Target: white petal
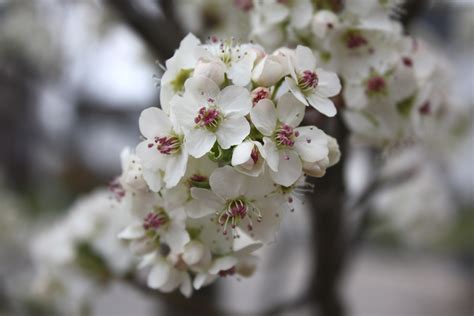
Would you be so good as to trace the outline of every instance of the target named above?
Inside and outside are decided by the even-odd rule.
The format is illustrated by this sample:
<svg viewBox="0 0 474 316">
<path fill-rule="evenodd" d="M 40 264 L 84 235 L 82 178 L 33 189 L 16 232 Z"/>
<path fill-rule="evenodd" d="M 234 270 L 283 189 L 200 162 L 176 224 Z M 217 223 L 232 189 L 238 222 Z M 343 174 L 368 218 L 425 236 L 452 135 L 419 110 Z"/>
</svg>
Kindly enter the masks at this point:
<svg viewBox="0 0 474 316">
<path fill-rule="evenodd" d="M 203 76 L 195 76 L 188 79 L 185 83 L 185 91 L 191 95 L 198 104 L 207 104 L 207 100 L 210 98 L 215 99 L 217 96 L 220 90 L 215 82 Z"/>
<path fill-rule="evenodd" d="M 254 147 L 254 146 L 253 142 L 249 141 L 245 141 L 234 148 L 232 156 L 231 165 L 235 166 L 246 163 L 250 158 L 251 160 L 251 154 Z"/>
<path fill-rule="evenodd" d="M 229 270 L 230 269 L 236 265 L 238 261 L 235 257 L 231 256 L 224 256 L 226 257 L 222 257 L 215 260 L 209 269 L 209 273 L 213 274 L 217 274 L 221 271 Z"/>
<path fill-rule="evenodd" d="M 180 292 L 187 298 L 189 298 L 192 294 L 193 290 L 192 288 L 191 279 L 188 273 L 184 272 L 183 273 L 182 282 L 180 286 Z"/>
<path fill-rule="evenodd" d="M 194 120 L 198 113 L 199 109 L 202 105 L 189 95 L 185 94 L 184 96 L 174 96 L 170 102 L 170 121 L 175 122 L 180 126 L 180 129 L 176 129 L 175 132 L 181 132 L 180 130 L 183 129 L 184 131 L 188 130 L 192 128 L 196 125 Z"/>
<path fill-rule="evenodd" d="M 204 273 L 198 273 L 195 278 L 193 283 L 193 287 L 197 290 L 206 285 L 214 281 L 217 277 L 217 276 Z"/>
<path fill-rule="evenodd" d="M 164 285 L 168 280 L 170 273 L 171 268 L 170 265 L 164 260 L 162 259 L 155 262 L 148 276 L 147 283 L 149 287 L 153 289 L 157 289 Z"/>
<path fill-rule="evenodd" d="M 263 137 L 264 145 L 261 151 L 261 153 L 268 165 L 273 171 L 277 171 L 279 167 L 279 155 L 278 150 L 275 143 L 269 138 L 267 137 Z"/>
<path fill-rule="evenodd" d="M 255 126 L 263 135 L 268 136 L 272 134 L 275 129 L 277 121 L 277 115 L 274 104 L 271 100 L 267 99 L 262 99 L 251 109 L 250 113 L 250 117 L 252 122 Z"/>
<path fill-rule="evenodd" d="M 295 51 L 294 64 L 295 62 L 295 68 L 298 73 L 301 72 L 308 70 L 310 71 L 314 71 L 316 67 L 316 59 L 311 49 L 305 46 L 298 45 Z"/>
<path fill-rule="evenodd" d="M 250 125 L 245 117 L 228 117 L 223 120 L 219 126 L 216 132 L 217 140 L 219 144 L 223 149 L 227 149 L 234 145 L 240 144 L 250 133 Z"/>
<path fill-rule="evenodd" d="M 337 95 L 341 90 L 341 84 L 339 78 L 336 73 L 324 70 L 324 69 L 319 68 L 315 70 L 318 77 L 318 84 L 316 90 L 321 96 L 330 97 Z"/>
<path fill-rule="evenodd" d="M 280 97 L 278 101 L 277 108 L 277 113 L 278 119 L 282 122 L 294 127 L 298 126 L 304 118 L 305 110 L 306 106 L 297 99 L 296 99 L 292 93 L 286 93 Z"/>
<path fill-rule="evenodd" d="M 298 153 L 302 160 L 309 162 L 314 162 L 323 159 L 328 156 L 329 151 L 328 146 L 328 138 L 324 132 L 317 128 L 313 126 L 306 126 L 295 129 L 299 134 L 297 138 L 296 136 L 294 147 Z"/>
<path fill-rule="evenodd" d="M 148 146 L 151 141 L 143 141 L 137 145 L 136 149 L 136 153 L 140 160 L 143 166 L 148 169 L 155 171 L 159 169 L 163 170 L 165 167 L 168 159 L 157 150 L 156 146 L 149 148 Z"/>
<path fill-rule="evenodd" d="M 359 110 L 367 107 L 369 103 L 365 90 L 362 85 L 356 84 L 347 84 L 344 88 L 343 93 L 346 106 L 351 109 L 355 109 Z"/>
<path fill-rule="evenodd" d="M 160 109 L 154 107 L 143 110 L 139 118 L 139 126 L 141 134 L 152 141 L 156 136 L 166 135 L 170 133 L 171 127 L 171 123 L 167 114 Z"/>
<path fill-rule="evenodd" d="M 306 105 L 309 105 L 307 100 L 306 99 L 306 98 L 299 88 L 298 88 L 297 84 L 294 79 L 289 77 L 285 77 L 285 81 L 292 94 L 301 102 Z"/>
<path fill-rule="evenodd" d="M 190 155 L 196 158 L 199 158 L 203 156 L 211 150 L 216 140 L 216 135 L 207 130 L 203 128 L 192 128 L 186 135 L 185 139 L 186 147 Z"/>
<path fill-rule="evenodd" d="M 280 198 L 270 197 L 272 198 L 266 198 L 257 202 L 257 206 L 260 210 L 262 214 L 262 221 L 255 223 L 252 231 L 254 238 L 261 241 L 266 243 L 273 242 L 279 229 L 281 221 L 284 215 L 283 211 L 283 207 L 287 202 Z"/>
<path fill-rule="evenodd" d="M 142 237 L 145 235 L 145 231 L 143 227 L 142 223 L 137 222 L 126 227 L 119 233 L 118 238 L 127 240 L 130 239 L 137 239 Z"/>
<path fill-rule="evenodd" d="M 242 87 L 236 86 L 228 86 L 221 91 L 217 97 L 216 103 L 221 110 L 225 114 L 234 114 L 244 116 L 248 114 L 252 106 L 251 96 L 248 90 Z"/>
<path fill-rule="evenodd" d="M 280 151 L 279 164 L 277 173 L 270 169 L 270 174 L 273 180 L 277 183 L 284 186 L 290 186 L 296 182 L 302 175 L 302 164 L 300 159 L 298 155 L 295 151 L 291 150 L 287 150 L 285 151 Z"/>
<path fill-rule="evenodd" d="M 313 8 L 311 2 L 308 0 L 299 0 L 294 2 L 293 6 L 290 13 L 290 25 L 295 28 L 300 29 L 304 28 L 310 23 L 313 13 Z"/>
<path fill-rule="evenodd" d="M 167 188 L 171 188 L 177 185 L 180 180 L 185 174 L 188 157 L 187 151 L 183 149 L 181 152 L 173 155 L 169 158 L 166 168 L 164 179 Z"/>
<path fill-rule="evenodd" d="M 209 181 L 211 189 L 219 196 L 225 200 L 235 198 L 245 193 L 247 182 L 247 177 L 238 172 L 233 168 L 229 166 L 225 166 L 215 170 L 210 177 Z"/>
<path fill-rule="evenodd" d="M 186 209 L 188 216 L 192 218 L 198 218 L 213 214 L 218 210 L 223 207 L 224 201 L 213 192 L 210 190 L 199 188 L 191 188 L 191 193 L 192 197 L 197 200 L 191 201 Z"/>
<path fill-rule="evenodd" d="M 247 51 L 247 55 L 245 55 L 242 59 L 238 61 L 233 63 L 227 73 L 229 78 L 236 85 L 241 86 L 245 86 L 250 83 L 253 65 L 256 57 L 254 52 L 250 51 Z"/>
<path fill-rule="evenodd" d="M 194 265 L 198 263 L 202 258 L 204 254 L 205 250 L 205 246 L 199 241 L 195 240 L 193 240 L 186 244 L 184 250 L 182 257 L 183 261 L 188 265 Z"/>
<path fill-rule="evenodd" d="M 156 170 L 154 171 L 150 169 L 145 168 L 144 170 L 143 168 L 143 177 L 151 191 L 156 192 L 160 191 L 163 186 L 163 178 L 160 170 Z"/>
<path fill-rule="evenodd" d="M 162 237 L 164 241 L 168 244 L 170 248 L 172 253 L 176 254 L 180 253 L 184 250 L 184 246 L 190 241 L 189 235 L 185 229 L 184 225 L 179 225 L 179 223 L 172 221 L 169 225 L 166 231 Z"/>
<path fill-rule="evenodd" d="M 337 110 L 333 102 L 329 99 L 325 97 L 320 96 L 316 93 L 314 93 L 307 96 L 308 100 L 311 105 L 312 106 L 321 113 L 329 117 L 333 117 L 337 114 Z"/>
</svg>

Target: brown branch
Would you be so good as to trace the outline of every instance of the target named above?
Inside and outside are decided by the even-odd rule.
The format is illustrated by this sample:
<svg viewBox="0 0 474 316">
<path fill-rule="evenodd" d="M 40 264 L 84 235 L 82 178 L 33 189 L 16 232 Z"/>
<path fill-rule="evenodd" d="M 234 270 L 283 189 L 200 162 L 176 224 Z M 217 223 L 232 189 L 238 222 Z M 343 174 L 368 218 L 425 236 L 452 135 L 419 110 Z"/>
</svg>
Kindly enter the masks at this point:
<svg viewBox="0 0 474 316">
<path fill-rule="evenodd" d="M 122 18 L 144 41 L 156 55 L 161 63 L 171 57 L 183 37 L 183 33 L 172 12 L 170 1 L 162 1 L 162 8 L 160 14 L 151 14 L 142 9 L 132 0 L 106 0 L 107 4 L 117 12 Z M 173 16 L 166 16 L 171 14 Z"/>
</svg>

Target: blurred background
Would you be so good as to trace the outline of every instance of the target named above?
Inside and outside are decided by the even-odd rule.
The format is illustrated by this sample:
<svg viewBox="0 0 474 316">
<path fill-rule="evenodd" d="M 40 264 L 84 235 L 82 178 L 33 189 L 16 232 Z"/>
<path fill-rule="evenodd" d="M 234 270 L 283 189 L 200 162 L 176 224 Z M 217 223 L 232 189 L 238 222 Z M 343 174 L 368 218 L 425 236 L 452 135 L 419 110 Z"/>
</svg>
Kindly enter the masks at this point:
<svg viewBox="0 0 474 316">
<path fill-rule="evenodd" d="M 161 71 L 159 64 L 170 57 L 184 34 L 191 31 L 203 38 L 210 34 L 229 35 L 245 38 L 249 28 L 241 11 L 229 9 L 232 1 L 76 0 L 0 0 L 0 315 L 48 315 L 29 294 L 35 271 L 30 255 L 30 244 L 37 232 L 46 229 L 66 212 L 76 198 L 108 183 L 120 172 L 120 150 L 126 146 L 133 146 L 139 141 L 138 116 L 144 108 L 160 105 L 157 81 Z M 381 191 L 370 203 L 372 212 L 364 218 L 362 231 L 356 243 L 351 244 L 341 282 L 341 295 L 349 315 L 431 315 L 449 316 L 474 315 L 474 136 L 471 128 L 459 147 L 444 158 L 426 166 L 422 154 L 416 151 L 390 157 L 387 170 L 418 160 L 417 168 L 422 169 L 421 175 L 407 183 Z M 285 315 L 313 315 L 309 306 L 291 303 L 300 296 L 311 269 L 311 229 L 303 203 L 285 223 L 277 243 L 261 252 L 262 261 L 255 276 L 247 280 L 226 279 L 218 282 L 217 304 L 232 315 L 259 315 L 259 311 L 288 301 Z M 406 15 L 409 33 L 422 37 L 447 56 L 453 65 L 455 98 L 469 108 L 469 120 L 472 126 L 474 99 L 474 1 L 413 1 Z M 157 315 L 165 303 L 120 282 L 115 282 L 100 290 L 89 312 L 94 315 Z M 364 184 L 370 163 L 364 150 L 354 149 L 349 153 L 345 171 L 349 193 L 356 194 Z"/>
</svg>

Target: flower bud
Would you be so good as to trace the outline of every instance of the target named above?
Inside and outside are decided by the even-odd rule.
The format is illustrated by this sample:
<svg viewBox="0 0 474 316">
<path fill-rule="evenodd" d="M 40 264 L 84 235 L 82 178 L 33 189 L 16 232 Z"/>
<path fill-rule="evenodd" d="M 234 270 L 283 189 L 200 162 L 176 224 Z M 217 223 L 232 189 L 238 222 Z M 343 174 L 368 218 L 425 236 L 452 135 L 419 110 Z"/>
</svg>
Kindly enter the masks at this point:
<svg viewBox="0 0 474 316">
<path fill-rule="evenodd" d="M 271 86 L 275 84 L 283 77 L 284 73 L 284 67 L 281 63 L 281 58 L 272 55 L 268 55 L 258 62 L 253 71 L 252 80 L 261 86 L 267 87 Z"/>
<path fill-rule="evenodd" d="M 324 38 L 327 34 L 329 32 L 339 25 L 339 20 L 336 14 L 330 11 L 326 10 L 321 10 L 316 14 L 314 15 L 312 23 L 312 30 L 315 35 L 320 38 Z"/>
<path fill-rule="evenodd" d="M 314 162 L 309 162 L 303 161 L 303 169 L 306 174 L 310 176 L 316 177 L 320 177 L 324 176 L 327 168 L 332 166 L 339 162 L 340 156 L 341 156 L 337 140 L 330 136 L 326 136 L 328 137 L 328 150 L 329 148 L 328 156 L 318 161 Z"/>
<path fill-rule="evenodd" d="M 194 76 L 203 76 L 208 78 L 215 82 L 219 87 L 224 83 L 225 77 L 224 78 L 225 69 L 223 64 L 215 61 L 205 61 L 199 60 L 194 70 Z"/>
</svg>

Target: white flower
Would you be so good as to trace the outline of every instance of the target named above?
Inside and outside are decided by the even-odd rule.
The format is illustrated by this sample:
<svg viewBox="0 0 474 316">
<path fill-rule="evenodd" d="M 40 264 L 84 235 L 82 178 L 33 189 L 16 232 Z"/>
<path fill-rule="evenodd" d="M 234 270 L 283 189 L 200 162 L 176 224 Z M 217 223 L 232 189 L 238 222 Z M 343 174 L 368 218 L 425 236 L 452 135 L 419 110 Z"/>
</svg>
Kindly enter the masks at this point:
<svg viewBox="0 0 474 316">
<path fill-rule="evenodd" d="M 261 87 L 269 87 L 277 83 L 285 74 L 286 65 L 282 64 L 281 59 L 276 56 L 271 55 L 267 55 L 257 63 L 253 70 L 252 80 Z"/>
<path fill-rule="evenodd" d="M 300 102 L 306 105 L 310 105 L 323 114 L 327 116 L 334 116 L 337 112 L 336 108 L 333 103 L 329 98 L 338 94 L 341 89 L 341 85 L 339 79 L 336 74 L 316 67 L 316 58 L 309 48 L 299 45 L 296 49 L 294 57 L 291 59 L 290 68 L 291 77 L 284 78 L 290 90 Z"/>
<path fill-rule="evenodd" d="M 220 91 L 218 86 L 212 81 L 204 77 L 193 77 L 188 80 L 185 85 L 186 92 L 183 97 L 177 97 L 172 100 L 172 115 L 182 126 L 186 136 L 185 143 L 190 154 L 197 158 L 201 157 L 210 151 L 216 141 L 223 149 L 227 149 L 242 142 L 247 137 L 250 132 L 250 127 L 248 122 L 245 117 L 249 112 L 252 105 L 250 94 L 248 90 L 242 87 L 234 86 L 229 86 Z"/>
<path fill-rule="evenodd" d="M 262 174 L 264 170 L 264 160 L 261 156 L 262 146 L 260 142 L 254 141 L 245 141 L 238 145 L 234 148 L 231 163 L 238 171 L 248 175 L 256 177 Z"/>
<path fill-rule="evenodd" d="M 344 99 L 348 108 L 355 109 L 362 109 L 370 106 L 378 108 L 389 107 L 396 107 L 397 103 L 414 96 L 418 85 L 415 76 L 411 59 L 403 56 L 395 66 L 384 73 L 380 73 L 374 70 L 369 71 L 369 73 L 362 77 L 349 80 L 346 83 L 344 91 Z"/>
<path fill-rule="evenodd" d="M 184 263 L 181 263 L 178 257 L 172 255 L 164 256 L 156 252 L 154 252 L 145 256 L 140 265 L 141 269 L 150 266 L 151 268 L 147 280 L 147 285 L 153 289 L 158 289 L 163 292 L 171 292 L 179 287 L 180 291 L 184 296 L 189 297 L 192 295 L 192 286 L 190 274 L 180 266 Z"/>
<path fill-rule="evenodd" d="M 195 49 L 196 55 L 200 61 L 220 64 L 224 68 L 228 78 L 231 80 L 234 85 L 245 86 L 250 83 L 252 70 L 256 59 L 258 51 L 256 45 L 245 44 L 241 45 L 237 43 L 232 39 L 219 41 L 207 45 L 203 45 Z"/>
<path fill-rule="evenodd" d="M 203 76 L 208 78 L 215 82 L 219 86 L 223 85 L 225 78 L 225 72 L 226 68 L 222 63 L 214 60 L 209 61 L 205 61 L 199 60 L 194 70 L 193 76 Z"/>
<path fill-rule="evenodd" d="M 166 243 L 170 248 L 172 253 L 180 253 L 190 238 L 185 226 L 186 214 L 182 207 L 176 207 L 178 199 L 173 198 L 173 192 L 164 191 L 163 196 L 166 197 L 151 209 L 142 211 L 142 216 L 137 216 L 133 222 L 121 231 L 118 237 L 122 239 L 131 241 L 131 247 L 138 254 L 144 254 L 153 251 L 159 247 L 161 243 Z"/>
<path fill-rule="evenodd" d="M 146 139 L 139 144 L 136 149 L 137 154 L 140 158 L 143 167 L 153 172 L 150 176 L 145 178 L 151 190 L 158 192 L 161 188 L 161 171 L 165 172 L 163 178 L 167 188 L 170 188 L 176 185 L 185 173 L 188 156 L 186 148 L 179 128 L 176 123 L 171 122 L 169 118 L 165 112 L 157 108 L 148 108 L 141 113 L 139 120 L 139 125 L 141 133 Z"/>
<path fill-rule="evenodd" d="M 181 42 L 179 47 L 176 51 L 172 58 L 168 59 L 166 62 L 166 70 L 160 80 L 160 103 L 163 110 L 167 113 L 169 113 L 169 102 L 175 94 L 181 94 L 184 90 L 184 83 L 192 74 L 197 61 L 195 54 L 195 50 L 198 45 L 200 45 L 200 41 L 193 34 L 189 33 Z"/>
<path fill-rule="evenodd" d="M 331 11 L 327 10 L 319 10 L 314 16 L 312 22 L 312 31 L 318 38 L 323 39 L 327 36 L 328 33 L 332 31 L 339 26 L 340 21 L 338 16 Z"/>
<path fill-rule="evenodd" d="M 321 177 L 325 175 L 326 169 L 338 163 L 341 155 L 338 144 L 336 139 L 332 137 L 326 135 L 328 138 L 328 147 L 329 151 L 327 156 L 320 160 L 313 162 L 303 162 L 303 169 L 306 174 L 310 176 L 317 177 Z"/>
<path fill-rule="evenodd" d="M 124 148 L 121 153 L 122 174 L 117 181 L 112 182 L 109 186 L 109 188 L 115 195 L 124 210 L 133 214 L 137 214 L 142 210 L 148 208 L 156 202 L 156 195 L 151 192 L 147 184 L 146 178 L 148 182 L 154 184 L 153 189 L 161 188 L 162 184 L 161 173 L 152 171 L 143 167 L 138 156 L 132 152 L 129 148 Z"/>
<path fill-rule="evenodd" d="M 238 172 L 229 166 L 225 166 L 214 171 L 210 178 L 210 190 L 198 188 L 191 188 L 191 195 L 199 202 L 197 207 L 191 215 L 197 218 L 206 216 L 212 214 L 216 214 L 215 222 L 222 226 L 222 231 L 225 236 L 228 232 L 228 228 L 232 229 L 233 236 L 238 236 L 237 229 L 238 227 L 247 232 L 257 240 L 268 241 L 272 240 L 276 231 L 279 226 L 282 209 L 282 206 L 273 199 L 268 196 L 274 189 L 274 187 L 267 177 L 263 176 L 255 178 L 244 175 Z"/>
<path fill-rule="evenodd" d="M 261 152 L 267 163 L 270 168 L 270 175 L 275 182 L 284 186 L 290 186 L 302 176 L 302 161 L 309 162 L 315 162 L 324 158 L 328 155 L 327 138 L 324 132 L 313 126 L 301 127 L 297 127 L 301 122 L 304 116 L 305 106 L 301 103 L 290 93 L 285 93 L 278 101 L 276 109 L 272 101 L 266 99 L 262 100 L 252 109 L 250 114 L 252 122 L 255 126 L 264 136 L 264 145 Z"/>
</svg>

